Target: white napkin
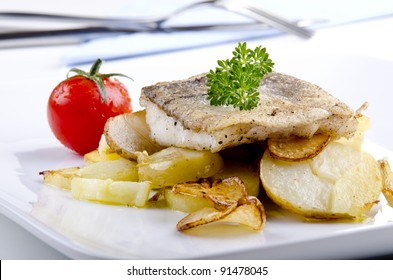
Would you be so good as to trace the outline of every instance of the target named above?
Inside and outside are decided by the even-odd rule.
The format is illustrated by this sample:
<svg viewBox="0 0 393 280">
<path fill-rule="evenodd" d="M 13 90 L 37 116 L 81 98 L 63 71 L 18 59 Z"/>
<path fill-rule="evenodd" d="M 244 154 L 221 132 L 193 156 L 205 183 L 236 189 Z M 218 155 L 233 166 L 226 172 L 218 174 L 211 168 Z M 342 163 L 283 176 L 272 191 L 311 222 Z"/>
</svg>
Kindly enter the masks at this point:
<svg viewBox="0 0 393 280">
<path fill-rule="evenodd" d="M 241 41 L 283 34 L 276 30 L 263 30 L 194 31 L 166 33 L 141 33 L 99 38 L 77 46 L 70 51 L 63 59 L 64 63 L 68 65 L 73 65 L 93 62 L 98 58 L 109 60 L 134 57 L 224 43 Z M 251 0 L 261 7 L 289 20 L 317 20 L 309 28 L 314 30 L 321 28 L 384 16 L 393 16 L 393 0 L 296 0 Z M 191 24 L 232 23 L 246 23 L 251 21 L 235 13 L 208 6 L 202 6 L 179 15 L 165 24 L 169 26 Z M 138 1 L 130 1 L 130 5 L 126 7 L 118 7 L 115 13 L 120 16 L 131 16 L 157 15 L 164 14 L 197 0 L 174 0 L 168 1 L 140 0 Z"/>
</svg>

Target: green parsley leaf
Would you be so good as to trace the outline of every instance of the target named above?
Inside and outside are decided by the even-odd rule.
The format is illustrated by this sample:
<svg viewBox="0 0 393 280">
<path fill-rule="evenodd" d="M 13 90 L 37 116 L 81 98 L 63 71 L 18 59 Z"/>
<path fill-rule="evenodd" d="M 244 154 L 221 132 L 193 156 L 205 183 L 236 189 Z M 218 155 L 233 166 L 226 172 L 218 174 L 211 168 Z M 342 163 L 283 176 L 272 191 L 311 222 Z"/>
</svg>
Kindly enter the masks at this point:
<svg viewBox="0 0 393 280">
<path fill-rule="evenodd" d="M 266 73 L 271 72 L 274 65 L 265 48 L 259 46 L 252 50 L 247 48 L 246 42 L 242 43 L 239 42 L 233 53 L 232 59 L 228 60 L 217 60 L 218 66 L 215 71 L 211 70 L 207 75 L 208 97 L 211 105 L 219 106 L 226 105 L 232 105 L 242 110 L 250 110 L 256 107 L 259 101 L 259 95 L 258 88 L 261 80 Z"/>
</svg>

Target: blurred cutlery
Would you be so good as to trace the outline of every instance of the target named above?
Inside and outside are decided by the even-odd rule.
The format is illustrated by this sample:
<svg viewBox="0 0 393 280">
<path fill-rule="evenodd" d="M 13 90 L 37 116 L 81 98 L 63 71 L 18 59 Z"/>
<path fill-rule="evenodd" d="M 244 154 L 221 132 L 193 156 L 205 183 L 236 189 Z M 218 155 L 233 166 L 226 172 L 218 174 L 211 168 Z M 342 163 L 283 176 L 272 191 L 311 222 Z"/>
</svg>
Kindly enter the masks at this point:
<svg viewBox="0 0 393 280">
<path fill-rule="evenodd" d="M 75 16 L 69 15 L 39 13 L 17 12 L 0 12 L 0 18 L 22 20 L 37 20 L 46 21 L 48 20 L 60 22 L 71 22 L 75 24 L 89 24 L 84 27 L 57 30 L 49 30 L 27 31 L 15 32 L 15 34 L 3 33 L 1 39 L 7 39 L 7 36 L 14 38 L 25 35 L 31 37 L 44 36 L 45 32 L 49 35 L 69 33 L 73 30 L 77 33 L 82 33 L 133 32 L 142 32 L 163 31 L 167 32 L 197 30 L 207 30 L 225 29 L 237 26 L 238 29 L 242 25 L 216 25 L 183 26 L 177 27 L 163 27 L 164 23 L 178 15 L 188 10 L 193 9 L 198 6 L 209 5 L 224 9 L 251 18 L 261 25 L 254 24 L 254 27 L 262 27 L 266 28 L 266 24 L 279 30 L 305 38 L 311 37 L 312 33 L 303 27 L 274 15 L 251 4 L 247 1 L 221 0 L 207 0 L 193 3 L 175 10 L 163 16 L 154 17 L 132 18 L 112 18 Z M 242 27 L 250 26 L 246 24 Z"/>
</svg>

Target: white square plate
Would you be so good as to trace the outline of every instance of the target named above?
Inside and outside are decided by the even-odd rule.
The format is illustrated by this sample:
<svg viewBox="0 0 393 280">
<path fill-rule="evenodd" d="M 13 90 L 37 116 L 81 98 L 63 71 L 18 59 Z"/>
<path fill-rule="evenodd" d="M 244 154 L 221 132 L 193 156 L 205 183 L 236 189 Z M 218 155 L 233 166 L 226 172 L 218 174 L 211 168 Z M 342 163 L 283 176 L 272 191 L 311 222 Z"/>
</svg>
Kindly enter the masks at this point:
<svg viewBox="0 0 393 280">
<path fill-rule="evenodd" d="M 0 168 L 2 176 L 0 183 L 0 212 L 4 214 L 49 244 L 70 257 L 79 259 L 88 258 L 162 259 L 229 258 L 291 259 L 356 258 L 393 252 L 393 244 L 390 239 L 393 234 L 393 212 L 384 199 L 375 208 L 375 217 L 359 224 L 342 222 L 336 223 L 331 222 L 309 223 L 291 215 L 269 215 L 267 224 L 263 232 L 251 232 L 241 227 L 222 225 L 207 226 L 187 233 L 177 232 L 175 225 L 185 214 L 163 209 L 138 209 L 84 202 L 71 199 L 68 192 L 45 186 L 38 172 L 42 170 L 81 165 L 82 159 L 60 145 L 55 138 L 46 134 L 42 137 L 32 137 L 34 133 L 30 131 L 23 136 L 24 127 L 36 123 L 40 126 L 45 126 L 43 115 L 35 115 L 43 110 L 44 101 L 22 105 L 23 115 L 31 118 L 25 122 L 23 116 L 18 116 L 12 126 L 7 119 L 0 119 L 1 127 L 8 133 L 0 138 Z M 366 113 L 372 119 L 372 127 L 368 133 L 365 147 L 377 158 L 386 157 L 391 158 L 393 149 L 393 136 L 391 131 L 383 129 L 390 117 L 393 88 L 391 81 L 393 70 L 393 62 L 357 56 L 307 54 L 302 57 L 287 56 L 283 55 L 276 58 L 276 70 L 291 74 L 319 85 L 355 109 L 365 101 L 369 102 L 370 106 Z M 29 89 L 33 92 L 41 88 L 33 84 Z M 138 68 L 138 63 L 147 63 L 141 60 L 131 67 Z M 17 97 L 10 97 L 10 101 L 17 102 Z"/>
</svg>

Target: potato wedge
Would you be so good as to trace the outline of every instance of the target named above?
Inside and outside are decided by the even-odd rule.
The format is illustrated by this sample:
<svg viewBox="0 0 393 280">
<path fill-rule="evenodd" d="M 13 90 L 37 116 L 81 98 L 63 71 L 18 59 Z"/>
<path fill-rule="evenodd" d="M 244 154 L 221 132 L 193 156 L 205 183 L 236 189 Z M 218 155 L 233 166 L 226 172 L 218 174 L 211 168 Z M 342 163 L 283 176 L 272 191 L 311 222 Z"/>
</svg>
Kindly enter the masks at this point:
<svg viewBox="0 0 393 280">
<path fill-rule="evenodd" d="M 78 167 L 64 168 L 56 170 L 48 170 L 40 172 L 40 175 L 43 175 L 44 182 L 49 185 L 69 190 L 71 187 L 71 180 L 75 177 L 102 179 L 110 179 L 116 181 L 132 181 L 136 182 L 139 181 L 137 163 L 123 158 L 119 158 L 115 160 L 108 160 L 104 161 L 102 160 L 88 164 L 83 167 Z"/>
<path fill-rule="evenodd" d="M 148 156 L 146 153 L 138 153 L 138 163 L 139 179 L 142 181 L 149 181 L 157 187 L 173 186 L 178 183 L 182 183 L 190 181 L 195 181 L 201 178 L 211 177 L 223 168 L 223 161 L 219 154 L 208 151 L 196 151 L 182 148 L 170 147 Z"/>
<path fill-rule="evenodd" d="M 326 134 L 317 134 L 309 138 L 304 138 L 296 137 L 288 138 L 268 139 L 267 144 L 271 156 L 274 158 L 287 161 L 301 161 L 312 158 L 318 155 L 330 141 L 331 137 Z"/>
<path fill-rule="evenodd" d="M 272 158 L 269 152 L 265 152 L 262 160 L 260 173 L 263 186 L 268 196 L 277 204 L 283 208 L 309 218 L 349 218 L 357 220 L 361 220 L 364 214 L 377 202 L 382 189 L 382 177 L 377 162 L 372 156 L 353 147 L 336 142 L 332 142 L 315 158 L 299 162 L 289 162 Z"/>
<path fill-rule="evenodd" d="M 80 200 L 88 200 L 103 203 L 133 206 L 141 207 L 145 206 L 148 200 L 151 188 L 150 182 L 137 182 L 115 181 L 108 179 L 97 179 L 74 177 L 71 182 L 71 192 L 73 197 Z"/>
<path fill-rule="evenodd" d="M 70 190 L 71 186 L 71 181 L 75 176 L 79 176 L 79 172 L 80 168 L 78 167 L 72 167 L 68 168 L 64 168 L 56 170 L 51 170 L 41 171 L 39 174 L 43 176 L 44 183 L 48 185 L 68 190 Z"/>
<path fill-rule="evenodd" d="M 121 157 L 114 160 L 100 161 L 93 163 L 89 164 L 85 166 L 79 170 L 79 176 L 86 178 L 107 179 L 111 179 L 115 181 L 132 181 L 136 182 L 139 181 L 137 162 L 133 161 Z"/>
<path fill-rule="evenodd" d="M 150 130 L 146 122 L 146 114 L 145 110 L 135 112 L 121 115 L 108 119 L 105 125 L 104 134 L 109 147 L 118 154 L 125 158 L 137 160 L 136 152 L 141 152 L 145 151 L 150 154 L 160 151 L 163 147 L 154 142 L 150 137 Z"/>
</svg>

